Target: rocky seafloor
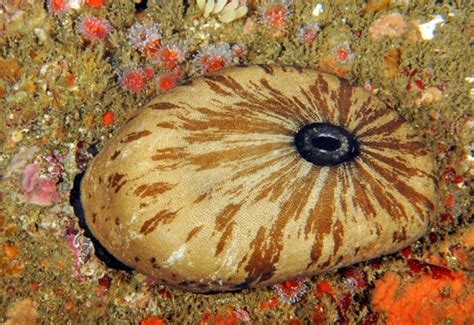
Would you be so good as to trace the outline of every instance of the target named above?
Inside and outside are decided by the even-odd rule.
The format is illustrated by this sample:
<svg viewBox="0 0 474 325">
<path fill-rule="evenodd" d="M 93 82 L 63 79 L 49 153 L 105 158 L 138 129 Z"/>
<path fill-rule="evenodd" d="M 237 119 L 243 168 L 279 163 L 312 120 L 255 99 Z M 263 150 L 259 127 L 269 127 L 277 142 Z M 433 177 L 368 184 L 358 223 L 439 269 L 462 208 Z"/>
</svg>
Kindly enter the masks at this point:
<svg viewBox="0 0 474 325">
<path fill-rule="evenodd" d="M 224 11 L 201 9 L 195 1 L 72 0 L 66 1 L 6 0 L 0 4 L 0 324 L 239 324 L 325 324 L 466 324 L 474 322 L 474 228 L 472 221 L 474 58 L 474 11 L 470 1 L 412 1 L 408 0 L 352 1 L 234 1 L 236 7 Z M 273 287 L 209 295 L 188 293 L 157 284 L 155 280 L 140 274 L 108 269 L 94 254 L 90 240 L 83 235 L 69 201 L 73 180 L 133 111 L 187 79 L 237 64 L 261 64 L 287 64 L 318 69 L 345 78 L 382 98 L 413 125 L 434 153 L 439 171 L 439 206 L 428 234 L 400 252 L 312 278 L 286 281 Z M 215 5 L 214 0 L 206 0 L 205 5 Z"/>
</svg>

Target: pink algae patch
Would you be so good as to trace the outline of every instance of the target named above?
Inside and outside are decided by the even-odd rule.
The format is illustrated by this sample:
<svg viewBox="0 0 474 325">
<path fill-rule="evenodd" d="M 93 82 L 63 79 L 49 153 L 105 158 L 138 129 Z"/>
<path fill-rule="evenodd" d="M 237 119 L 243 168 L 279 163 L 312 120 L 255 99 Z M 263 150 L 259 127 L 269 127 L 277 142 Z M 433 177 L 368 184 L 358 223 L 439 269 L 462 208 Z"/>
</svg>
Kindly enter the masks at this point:
<svg viewBox="0 0 474 325">
<path fill-rule="evenodd" d="M 23 172 L 22 187 L 22 191 L 21 198 L 25 203 L 43 206 L 48 206 L 54 203 L 58 203 L 61 199 L 56 187 L 56 181 L 45 175 L 41 176 L 39 174 L 39 167 L 33 163 L 26 166 Z"/>
<path fill-rule="evenodd" d="M 438 324 L 444 322 L 448 322 L 452 324 L 465 324 L 474 322 L 474 284 L 472 279 L 470 280 L 462 273 L 456 272 L 452 272 L 453 278 L 444 277 L 436 279 L 427 274 L 414 278 L 407 283 L 402 283 L 402 279 L 400 275 L 392 272 L 388 272 L 381 279 L 377 281 L 372 297 L 372 302 L 375 311 L 386 315 L 386 324 Z"/>
<path fill-rule="evenodd" d="M 408 28 L 408 24 L 405 19 L 404 16 L 398 13 L 393 13 L 380 18 L 373 22 L 369 28 L 369 33 L 372 39 L 377 40 L 383 38 L 384 36 L 393 37 L 398 37 L 402 35 L 406 32 Z"/>
</svg>

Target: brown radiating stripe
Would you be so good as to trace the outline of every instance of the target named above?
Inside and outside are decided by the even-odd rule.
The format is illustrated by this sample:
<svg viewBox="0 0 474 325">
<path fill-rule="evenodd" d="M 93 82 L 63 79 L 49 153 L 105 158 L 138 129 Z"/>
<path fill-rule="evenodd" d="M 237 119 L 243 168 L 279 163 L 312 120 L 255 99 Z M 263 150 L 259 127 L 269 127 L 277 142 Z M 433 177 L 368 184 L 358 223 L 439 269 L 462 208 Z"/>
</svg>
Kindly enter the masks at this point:
<svg viewBox="0 0 474 325">
<path fill-rule="evenodd" d="M 351 117 L 348 122 L 350 122 L 348 124 L 356 122 L 362 118 L 367 114 L 374 111 L 374 106 L 372 106 L 372 96 L 368 96 L 364 102 L 362 103 L 353 103 L 351 109 L 350 115 Z M 348 130 L 352 132 L 354 130 Z"/>
<path fill-rule="evenodd" d="M 290 219 L 296 221 L 300 217 L 305 206 L 308 201 L 316 182 L 320 170 L 317 168 L 311 168 L 306 176 L 296 179 L 296 181 L 285 189 L 291 193 L 290 197 L 283 205 L 279 215 L 274 225 L 274 229 L 272 229 L 272 233 L 280 234 Z"/>
<path fill-rule="evenodd" d="M 233 94 L 232 92 L 224 90 L 225 89 L 221 88 L 217 82 L 213 82 L 209 80 L 205 80 L 206 84 L 216 93 L 223 96 L 232 96 Z"/>
<path fill-rule="evenodd" d="M 232 235 L 232 231 L 236 221 L 232 221 L 232 219 L 238 212 L 241 208 L 241 204 L 231 203 L 224 208 L 224 210 L 219 213 L 216 218 L 215 229 L 220 232 L 221 232 L 221 236 L 218 243 L 216 247 L 215 256 L 219 255 L 223 250 L 226 242 Z"/>
<path fill-rule="evenodd" d="M 195 118 L 181 117 L 183 123 L 182 128 L 189 131 L 205 131 L 206 137 L 210 134 L 209 130 L 214 130 L 211 134 L 218 132 L 229 135 L 241 133 L 242 134 L 260 133 L 265 134 L 276 134 L 278 135 L 290 133 L 290 130 L 287 125 L 266 119 L 260 118 L 250 111 L 249 108 L 255 107 L 256 104 L 251 104 L 244 102 L 243 104 L 238 102 L 234 104 L 233 111 L 217 112 L 203 107 L 195 109 L 197 112 L 210 116 L 205 120 L 200 120 Z M 240 117 L 240 119 L 236 121 L 234 114 Z"/>
<path fill-rule="evenodd" d="M 291 109 L 295 104 L 285 96 L 280 96 L 280 92 L 270 87 L 266 79 L 261 79 L 261 83 L 257 84 L 250 82 L 253 88 L 251 92 L 247 90 L 230 77 L 226 78 L 222 76 L 208 76 L 214 81 L 216 81 L 230 89 L 228 91 L 240 97 L 243 101 L 239 103 L 234 103 L 234 106 L 238 106 L 250 114 L 252 121 L 255 117 L 255 112 L 264 112 L 268 117 L 275 114 L 285 116 L 287 122 L 295 118 L 295 113 Z M 267 87 L 266 91 L 262 87 Z M 278 96 L 278 100 L 274 98 Z M 233 108 L 231 112 L 235 111 Z M 292 118 L 288 120 L 289 116 Z"/>
<path fill-rule="evenodd" d="M 300 86 L 300 92 L 301 94 L 305 99 L 308 103 L 308 107 L 307 110 L 311 112 L 312 116 L 314 115 L 314 121 L 311 122 L 318 122 L 329 121 L 324 113 L 324 111 L 322 115 L 317 103 L 311 94 L 310 89 L 304 89 Z M 322 105 L 326 105 L 326 104 L 322 98 L 321 101 L 323 101 Z M 304 126 L 305 125 L 301 125 L 300 127 Z"/>
<path fill-rule="evenodd" d="M 273 99 L 260 102 L 249 102 L 243 101 L 234 103 L 234 106 L 243 109 L 243 110 L 254 109 L 255 112 L 247 111 L 240 116 L 245 119 L 246 123 L 252 123 L 248 126 L 252 125 L 251 129 L 253 133 L 261 133 L 283 135 L 290 135 L 294 132 L 290 118 L 291 114 L 280 106 L 278 102 Z M 303 119 L 296 115 L 296 111 L 292 113 L 294 118 Z M 261 116 L 265 118 L 256 117 Z M 249 117 L 245 116 L 249 114 Z"/>
<path fill-rule="evenodd" d="M 258 183 L 255 188 L 259 189 L 259 194 L 255 197 L 254 201 L 257 202 L 267 197 L 270 195 L 269 201 L 274 202 L 281 197 L 286 190 L 286 186 L 290 180 L 292 180 L 296 178 L 298 171 L 297 165 L 301 164 L 301 160 L 295 158 L 290 160 L 288 164 L 278 170 L 273 172 L 267 177 Z"/>
<path fill-rule="evenodd" d="M 377 214 L 376 209 L 372 204 L 372 202 L 369 197 L 367 191 L 362 182 L 357 171 L 353 171 L 351 179 L 354 187 L 354 193 L 356 200 L 354 201 L 364 213 L 363 217 L 371 220 L 369 221 L 374 221 Z"/>
<path fill-rule="evenodd" d="M 268 65 L 264 64 L 259 64 L 257 65 L 265 71 L 265 73 L 266 73 L 270 75 L 273 75 L 274 71 L 272 67 Z"/>
<path fill-rule="evenodd" d="M 333 122 L 333 117 L 328 106 L 327 101 L 325 97 L 325 92 L 321 90 L 322 85 L 315 84 L 308 88 L 309 92 L 305 90 L 302 90 L 302 93 L 311 104 L 321 117 L 322 122 Z"/>
<path fill-rule="evenodd" d="M 133 132 L 125 136 L 120 142 L 122 143 L 126 143 L 137 140 L 143 137 L 147 136 L 151 134 L 151 132 L 147 130 L 142 130 L 144 131 Z"/>
<path fill-rule="evenodd" d="M 185 241 L 186 243 L 190 241 L 199 231 L 201 231 L 204 226 L 202 225 L 198 226 L 197 226 L 190 231 L 187 236 Z"/>
<path fill-rule="evenodd" d="M 344 231 L 344 226 L 341 220 L 337 220 L 334 224 L 332 228 L 333 239 L 334 243 L 333 256 L 335 256 L 338 252 L 343 243 Z"/>
<path fill-rule="evenodd" d="M 171 147 L 173 148 L 157 149 L 155 153 L 155 154 L 150 158 L 155 161 L 166 160 L 177 160 L 181 158 L 186 154 L 185 152 L 185 148 L 183 147 Z"/>
<path fill-rule="evenodd" d="M 407 142 L 395 141 L 396 140 L 390 141 L 382 141 L 362 140 L 361 144 L 370 147 L 377 150 L 384 149 L 389 149 L 405 154 L 421 156 L 423 155 L 427 155 L 428 153 L 426 149 L 426 145 L 420 141 L 411 141 Z"/>
<path fill-rule="evenodd" d="M 158 127 L 161 128 L 171 129 L 175 128 L 175 123 L 171 122 L 161 122 L 155 125 Z"/>
<path fill-rule="evenodd" d="M 314 234 L 314 240 L 310 254 L 311 262 L 307 264 L 308 269 L 313 264 L 318 262 L 321 256 L 324 240 L 324 236 L 330 233 L 332 227 L 335 208 L 333 203 L 334 199 L 337 180 L 337 174 L 334 168 L 330 168 L 324 184 L 321 189 L 319 198 L 314 207 L 310 211 L 305 228 L 305 235 L 307 239 L 310 234 Z"/>
<path fill-rule="evenodd" d="M 412 205 L 417 211 L 420 216 L 425 216 L 424 212 L 427 208 L 431 211 L 434 207 L 434 203 L 432 202 L 422 194 L 418 192 L 412 187 L 401 180 L 393 173 L 379 165 L 374 161 L 371 165 L 372 169 L 389 182 L 391 183 L 400 194 L 407 198 L 407 201 L 412 203 Z"/>
<path fill-rule="evenodd" d="M 271 86 L 267 79 L 260 79 L 259 81 L 261 86 L 262 86 L 267 90 L 269 91 L 270 95 L 270 97 L 276 99 L 282 108 L 287 111 L 290 111 L 291 103 L 292 105 L 290 98 L 284 95 L 282 92 L 275 88 Z"/>
<path fill-rule="evenodd" d="M 390 134 L 391 134 L 395 133 L 398 129 L 406 124 L 406 122 L 401 116 L 397 116 L 397 118 L 390 120 L 385 123 L 381 125 L 376 127 L 372 127 L 358 134 L 358 137 L 362 138 L 375 135 Z"/>
<path fill-rule="evenodd" d="M 274 254 L 274 247 L 268 247 L 265 244 L 266 239 L 268 238 L 265 227 L 261 226 L 260 227 L 254 240 L 250 244 L 250 250 L 252 253 L 245 268 L 244 268 L 248 275 L 246 282 L 250 284 L 264 281 L 271 278 L 276 269 L 274 263 L 272 263 L 272 258 Z"/>
<path fill-rule="evenodd" d="M 206 197 L 207 197 L 208 193 L 204 193 L 200 195 L 192 202 L 195 204 L 202 202 Z"/>
<path fill-rule="evenodd" d="M 433 174 L 429 174 L 422 170 L 414 167 L 409 167 L 410 165 L 401 155 L 396 158 L 387 157 L 372 151 L 364 151 L 369 156 L 365 159 L 371 159 L 370 156 L 381 162 L 385 163 L 389 168 L 393 168 L 400 174 L 406 177 L 417 176 L 425 176 L 434 179 L 435 176 Z"/>
<path fill-rule="evenodd" d="M 341 186 L 343 193 L 348 193 L 348 189 L 349 187 L 347 164 L 342 164 L 344 165 L 339 166 L 336 177 L 340 180 Z M 349 195 L 339 195 L 338 197 L 340 201 L 342 210 L 343 216 L 347 216 L 348 212 L 348 205 L 347 201 L 349 200 Z"/>
<path fill-rule="evenodd" d="M 154 231 L 159 224 L 169 224 L 176 216 L 177 212 L 173 212 L 168 210 L 163 210 L 158 212 L 155 216 L 145 221 L 142 226 L 139 232 L 145 235 L 146 235 Z"/>
<path fill-rule="evenodd" d="M 269 143 L 265 144 L 227 149 L 189 156 L 186 158 L 192 165 L 196 166 L 198 171 L 212 169 L 224 165 L 237 165 L 249 159 L 257 159 L 264 155 L 280 148 L 284 147 L 285 143 Z"/>
<path fill-rule="evenodd" d="M 231 77 L 227 77 L 220 75 L 208 75 L 204 78 L 217 82 L 218 82 L 223 85 L 229 89 L 229 91 L 233 91 L 236 92 L 242 96 L 240 97 L 247 97 L 241 95 L 247 93 L 246 89 L 242 86 L 243 85 Z"/>
<path fill-rule="evenodd" d="M 232 238 L 232 234 L 233 228 L 234 227 L 236 223 L 235 221 L 232 221 L 226 225 L 224 230 L 216 246 L 215 256 L 218 256 L 223 250 L 228 239 L 231 238 Z"/>
<path fill-rule="evenodd" d="M 351 106 L 352 96 L 354 89 L 346 79 L 340 79 L 339 90 L 332 95 L 331 98 L 337 105 L 337 109 L 339 113 L 339 126 L 347 128 L 348 124 L 348 120 L 349 114 L 351 110 Z"/>
<path fill-rule="evenodd" d="M 278 177 L 274 179 L 273 183 L 267 183 L 267 186 L 271 186 L 275 187 L 270 191 L 269 202 L 276 202 L 287 192 L 287 187 L 291 181 L 296 180 L 299 170 L 297 165 L 301 165 L 301 160 L 293 158 L 288 165 L 288 170 L 283 173 L 278 173 Z M 270 181 L 272 179 L 267 179 Z"/>
<path fill-rule="evenodd" d="M 307 104 L 303 103 L 297 96 L 293 96 L 292 99 L 293 105 L 297 108 L 300 113 L 301 117 L 301 122 L 300 120 L 301 125 L 298 125 L 298 128 L 300 128 L 307 124 L 309 124 L 320 120 L 319 116 L 318 115 L 315 110 L 310 108 Z"/>
<path fill-rule="evenodd" d="M 224 135 L 226 134 L 213 133 L 205 132 L 201 133 L 197 132 L 192 132 L 189 136 L 185 136 L 184 139 L 190 144 L 205 142 L 216 141 L 224 140 L 226 136 Z"/>
<path fill-rule="evenodd" d="M 225 207 L 223 211 L 222 211 L 216 216 L 216 220 L 215 229 L 218 231 L 222 231 L 226 226 L 238 212 L 241 208 L 241 204 L 239 204 L 231 203 Z"/>
<path fill-rule="evenodd" d="M 318 170 L 312 169 L 306 175 L 295 182 L 288 190 L 291 194 L 287 201 L 283 205 L 277 220 L 273 223 L 271 231 L 266 237 L 266 246 L 263 240 L 258 240 L 265 232 L 263 227 L 260 228 L 256 239 L 251 245 L 253 249 L 250 260 L 245 269 L 249 272 L 251 278 L 259 278 L 261 282 L 270 279 L 275 269 L 274 265 L 278 262 L 282 250 L 283 234 L 284 228 L 290 220 L 296 220 L 303 210 L 313 187 L 316 181 Z M 266 264 L 262 265 L 258 261 L 263 260 Z"/>
<path fill-rule="evenodd" d="M 401 227 L 403 228 L 399 231 L 397 231 L 393 232 L 392 237 L 392 242 L 395 243 L 399 243 L 406 240 L 407 238 L 406 232 L 406 228 L 405 227 Z"/>
<path fill-rule="evenodd" d="M 369 167 L 371 170 L 371 172 L 367 171 L 363 166 L 360 161 L 356 161 L 357 168 L 364 180 L 364 181 L 371 190 L 382 209 L 384 209 L 387 213 L 389 215 L 398 221 L 401 219 L 407 220 L 406 212 L 403 206 L 399 204 L 399 201 L 395 198 L 388 191 L 384 190 L 384 186 L 374 177 L 373 173 L 373 169 Z"/>
<path fill-rule="evenodd" d="M 162 164 L 157 164 L 153 169 L 154 171 L 165 172 L 176 170 L 186 165 L 185 162 L 184 162 L 180 160 L 176 160 L 174 163 L 169 161 Z"/>
<path fill-rule="evenodd" d="M 172 103 L 166 102 L 157 102 L 159 103 L 154 103 L 150 105 L 151 109 L 156 110 L 167 110 L 171 109 L 180 108 L 180 106 Z"/>
<path fill-rule="evenodd" d="M 120 150 L 116 150 L 112 156 L 110 158 L 111 161 L 114 161 L 118 156 L 121 152 Z"/>
<path fill-rule="evenodd" d="M 254 175 L 255 174 L 259 171 L 272 166 L 293 154 L 291 151 L 290 153 L 284 154 L 280 156 L 280 155 L 272 159 L 270 159 L 261 163 L 256 164 L 252 166 L 247 167 L 234 174 L 231 179 L 231 181 L 234 181 L 240 178 L 247 177 L 250 175 Z"/>
<path fill-rule="evenodd" d="M 134 192 L 135 196 L 140 196 L 141 198 L 150 197 L 155 197 L 159 194 L 161 194 L 174 188 L 174 185 L 168 183 L 162 182 L 158 182 L 154 183 L 148 184 L 143 184 L 137 187 Z"/>
<path fill-rule="evenodd" d="M 127 125 L 128 124 L 138 116 L 139 110 L 137 110 L 131 113 L 131 114 L 126 120 L 124 124 L 125 125 Z"/>
<path fill-rule="evenodd" d="M 332 204 L 334 200 L 334 192 L 336 187 L 337 179 L 337 173 L 336 169 L 329 167 L 327 176 L 326 176 L 324 184 L 321 187 L 319 197 L 314 207 L 310 209 L 310 213 L 307 220 L 305 227 L 305 238 L 307 239 L 310 234 L 315 234 L 319 233 L 319 230 L 323 230 L 324 234 L 328 230 L 332 224 L 332 218 L 334 211 L 334 204 Z M 325 223 L 324 220 L 329 220 L 329 223 Z"/>
<path fill-rule="evenodd" d="M 122 186 L 126 184 L 127 181 L 122 179 L 126 176 L 125 174 L 115 173 L 108 177 L 109 187 L 112 187 L 110 188 L 115 189 L 115 193 L 118 193 Z"/>
<path fill-rule="evenodd" d="M 367 108 L 367 109 L 361 111 L 362 116 L 356 119 L 356 125 L 352 132 L 358 137 L 360 137 L 359 131 L 366 128 L 369 130 L 371 125 L 378 125 L 378 119 L 387 115 L 388 111 L 377 106 L 377 101 L 373 102 L 370 96 L 369 98 Z"/>
<path fill-rule="evenodd" d="M 327 94 L 329 91 L 329 84 L 326 79 L 325 79 L 323 75 L 319 74 L 317 76 L 317 83 L 315 83 L 319 85 L 319 87 L 320 91 L 324 94 Z"/>
<path fill-rule="evenodd" d="M 304 123 L 307 119 L 303 116 L 307 113 L 307 109 L 300 111 L 299 107 L 296 103 L 292 101 L 290 97 L 285 96 L 282 92 L 275 88 L 271 86 L 267 79 L 260 79 L 260 85 L 254 84 L 256 88 L 261 88 L 262 85 L 266 89 L 270 96 L 267 95 L 265 100 L 259 100 L 265 105 L 262 105 L 268 109 L 265 110 L 269 113 L 275 113 L 283 117 L 284 117 L 285 121 L 296 121 L 300 124 Z M 265 94 L 261 94 L 262 98 Z"/>
<path fill-rule="evenodd" d="M 302 74 L 300 73 L 304 73 L 304 69 L 301 67 L 297 65 L 292 65 L 291 67 L 299 73 Z"/>
</svg>

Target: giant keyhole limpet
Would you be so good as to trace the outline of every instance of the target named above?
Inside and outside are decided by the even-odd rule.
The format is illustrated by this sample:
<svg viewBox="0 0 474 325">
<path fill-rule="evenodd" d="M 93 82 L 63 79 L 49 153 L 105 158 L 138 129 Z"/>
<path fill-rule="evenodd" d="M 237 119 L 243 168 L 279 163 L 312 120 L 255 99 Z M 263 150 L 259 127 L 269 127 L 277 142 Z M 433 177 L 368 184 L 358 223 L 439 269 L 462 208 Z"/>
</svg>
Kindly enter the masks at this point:
<svg viewBox="0 0 474 325">
<path fill-rule="evenodd" d="M 94 236 L 110 253 L 125 264 L 164 283 L 195 292 L 222 291 L 269 285 L 294 277 L 316 274 L 399 250 L 420 237 L 426 230 L 433 215 L 436 197 L 436 182 L 434 162 L 426 146 L 404 119 L 377 98 L 341 79 L 311 70 L 274 66 L 233 67 L 193 80 L 157 98 L 130 118 L 89 165 L 81 185 L 81 199 L 87 225 Z"/>
</svg>

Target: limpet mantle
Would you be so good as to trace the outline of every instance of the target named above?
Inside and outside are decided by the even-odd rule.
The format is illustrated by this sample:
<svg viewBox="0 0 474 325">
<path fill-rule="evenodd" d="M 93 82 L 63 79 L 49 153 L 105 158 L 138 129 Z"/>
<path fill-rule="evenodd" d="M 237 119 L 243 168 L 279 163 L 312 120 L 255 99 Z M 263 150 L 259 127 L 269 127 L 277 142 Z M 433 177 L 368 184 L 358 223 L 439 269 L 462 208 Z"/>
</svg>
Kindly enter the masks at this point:
<svg viewBox="0 0 474 325">
<path fill-rule="evenodd" d="M 90 164 L 81 185 L 81 198 L 87 225 L 102 245 L 123 263 L 166 284 L 196 292 L 235 290 L 270 285 L 290 278 L 316 274 L 399 250 L 423 235 L 429 225 L 435 205 L 436 185 L 434 162 L 426 146 L 406 121 L 377 98 L 341 79 L 312 70 L 275 66 L 253 66 L 232 68 L 193 80 L 157 98 L 132 116 Z M 311 123 L 324 123 L 341 128 L 354 136 L 360 146 L 357 155 L 335 165 L 318 165 L 302 157 L 296 147 L 295 133 Z M 316 147 L 331 150 L 340 148 L 331 141 Z"/>
</svg>

